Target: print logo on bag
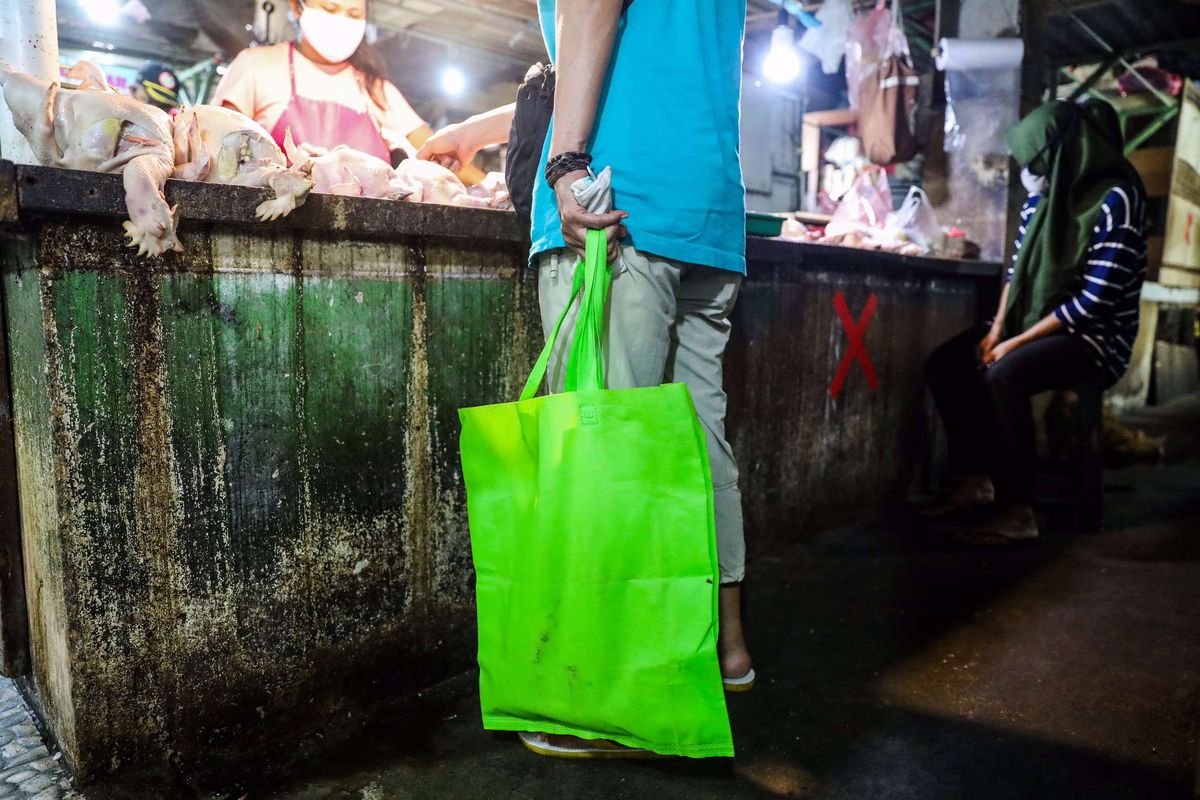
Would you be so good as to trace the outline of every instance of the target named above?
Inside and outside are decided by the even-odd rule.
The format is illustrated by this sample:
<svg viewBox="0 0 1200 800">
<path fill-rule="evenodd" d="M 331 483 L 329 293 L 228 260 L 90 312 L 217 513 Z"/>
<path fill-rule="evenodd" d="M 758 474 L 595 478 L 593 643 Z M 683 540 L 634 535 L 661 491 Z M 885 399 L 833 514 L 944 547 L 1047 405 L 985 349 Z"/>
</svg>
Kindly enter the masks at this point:
<svg viewBox="0 0 1200 800">
<path fill-rule="evenodd" d="M 597 425 L 600 421 L 600 413 L 598 408 L 593 405 L 584 405 L 579 408 L 578 412 L 579 424 L 582 426 L 592 426 Z"/>
</svg>

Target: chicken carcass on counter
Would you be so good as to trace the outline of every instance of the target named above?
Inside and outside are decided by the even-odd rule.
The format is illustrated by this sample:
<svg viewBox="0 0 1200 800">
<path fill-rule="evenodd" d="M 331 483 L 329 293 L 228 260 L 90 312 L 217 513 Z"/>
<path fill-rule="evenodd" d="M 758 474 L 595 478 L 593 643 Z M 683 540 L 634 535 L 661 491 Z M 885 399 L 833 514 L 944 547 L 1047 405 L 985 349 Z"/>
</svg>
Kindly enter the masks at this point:
<svg viewBox="0 0 1200 800">
<path fill-rule="evenodd" d="M 487 201 L 488 207 L 500 210 L 509 210 L 513 208 L 510 196 L 503 173 L 497 172 L 489 172 L 481 182 L 466 189 L 472 196 L 481 198 Z"/>
<path fill-rule="evenodd" d="M 458 177 L 449 169 L 435 162 L 409 158 L 400 163 L 396 170 L 397 175 L 416 188 L 408 200 L 412 202 L 486 208 L 491 207 L 490 199 L 472 195 Z"/>
<path fill-rule="evenodd" d="M 170 118 L 161 110 L 109 90 L 107 82 L 96 79 L 94 65 L 76 65 L 75 70 L 93 76 L 83 84 L 90 88 L 64 89 L 57 81 L 48 81 L 17 71 L 7 64 L 0 64 L 0 86 L 17 128 L 27 140 L 40 163 L 47 166 L 122 174 L 129 220 L 123 222 L 127 237 L 140 254 L 155 255 L 183 249 L 176 237 L 176 209 L 169 208 L 162 190 L 174 166 Z"/>
<path fill-rule="evenodd" d="M 320 153 L 295 144 L 288 129 L 285 134 L 285 149 L 288 159 L 294 168 L 309 176 L 313 184 L 313 191 L 319 193 L 399 200 L 404 199 L 413 193 L 414 187 L 398 177 L 390 165 L 378 157 L 341 145 Z"/>
<path fill-rule="evenodd" d="M 267 132 L 255 121 L 239 112 L 220 106 L 200 105 L 185 109 L 174 118 L 174 178 L 271 189 L 275 192 L 275 199 L 262 202 L 256 209 L 256 217 L 262 221 L 274 220 L 286 215 L 303 203 L 314 183 L 300 170 L 288 168 L 282 151 Z"/>
</svg>

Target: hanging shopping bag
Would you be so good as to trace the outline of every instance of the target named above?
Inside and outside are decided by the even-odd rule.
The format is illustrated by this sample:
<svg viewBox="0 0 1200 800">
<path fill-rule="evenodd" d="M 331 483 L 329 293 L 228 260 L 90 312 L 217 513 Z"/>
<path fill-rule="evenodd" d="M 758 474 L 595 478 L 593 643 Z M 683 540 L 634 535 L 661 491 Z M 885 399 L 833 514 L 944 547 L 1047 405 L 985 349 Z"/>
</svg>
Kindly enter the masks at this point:
<svg viewBox="0 0 1200 800">
<path fill-rule="evenodd" d="M 711 475 L 704 435 L 685 384 L 618 390 L 604 390 L 603 330 L 610 276 L 605 260 L 606 236 L 593 230 L 587 236 L 586 258 L 576 267 L 571 300 L 560 317 L 517 402 L 461 409 L 461 451 L 476 579 L 481 703 L 484 728 L 604 738 L 663 754 L 697 757 L 734 755 L 716 648 L 718 584 Z M 581 299 L 562 393 L 535 397 L 570 308 Z"/>
<path fill-rule="evenodd" d="M 893 13 L 886 44 L 876 68 L 864 74 L 858 90 L 858 106 L 860 111 L 859 132 L 865 154 L 874 164 L 885 165 L 907 161 L 916 155 L 920 146 L 913 127 L 919 82 L 901 24 L 900 0 L 892 0 Z M 879 0 L 875 13 L 882 9 L 884 0 Z"/>
</svg>

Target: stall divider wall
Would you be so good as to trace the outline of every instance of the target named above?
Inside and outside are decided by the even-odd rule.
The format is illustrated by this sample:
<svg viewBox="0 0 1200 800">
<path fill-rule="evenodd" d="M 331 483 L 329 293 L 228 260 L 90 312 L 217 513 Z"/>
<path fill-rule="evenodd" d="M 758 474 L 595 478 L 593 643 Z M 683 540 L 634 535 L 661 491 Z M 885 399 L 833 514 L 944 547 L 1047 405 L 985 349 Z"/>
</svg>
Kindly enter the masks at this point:
<svg viewBox="0 0 1200 800">
<path fill-rule="evenodd" d="M 184 253 L 153 260 L 136 258 L 121 239 L 120 178 L 21 166 L 0 193 L 18 212 L 0 234 L 6 346 L 11 358 L 14 424 L 32 663 L 28 694 L 81 780 L 143 766 L 223 780 L 268 753 L 326 746 L 442 681 L 472 669 L 474 646 L 472 569 L 457 446 L 457 407 L 515 399 L 542 340 L 534 275 L 526 267 L 527 240 L 512 216 L 487 210 L 426 207 L 316 195 L 279 226 L 254 223 L 255 190 L 170 182 L 167 196 L 181 205 Z M 727 360 L 731 439 L 739 457 L 752 555 L 767 556 L 815 531 L 831 515 L 886 508 L 922 478 L 931 429 L 922 376 L 923 358 L 938 342 L 975 320 L 999 269 L 996 264 L 919 259 L 754 239 Z M 834 301 L 840 296 L 854 321 L 876 304 L 861 340 L 879 382 L 873 389 L 856 355 L 836 396 L 830 386 L 853 341 Z"/>
</svg>

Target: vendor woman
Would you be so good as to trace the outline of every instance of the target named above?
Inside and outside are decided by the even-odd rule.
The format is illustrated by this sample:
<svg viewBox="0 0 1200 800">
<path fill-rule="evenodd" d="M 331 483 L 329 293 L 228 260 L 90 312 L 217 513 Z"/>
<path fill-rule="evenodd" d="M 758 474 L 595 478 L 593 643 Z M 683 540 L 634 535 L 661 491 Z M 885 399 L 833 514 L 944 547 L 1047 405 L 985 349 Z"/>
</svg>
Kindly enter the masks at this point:
<svg viewBox="0 0 1200 800">
<path fill-rule="evenodd" d="M 386 78 L 382 56 L 364 41 L 368 0 L 289 0 L 293 16 L 299 20 L 300 37 L 294 42 L 244 49 L 233 61 L 218 86 L 212 103 L 229 107 L 250 116 L 268 130 L 281 148 L 288 129 L 296 143 L 326 149 L 342 144 L 396 164 L 423 144 L 432 132 L 392 82 Z"/>
</svg>

